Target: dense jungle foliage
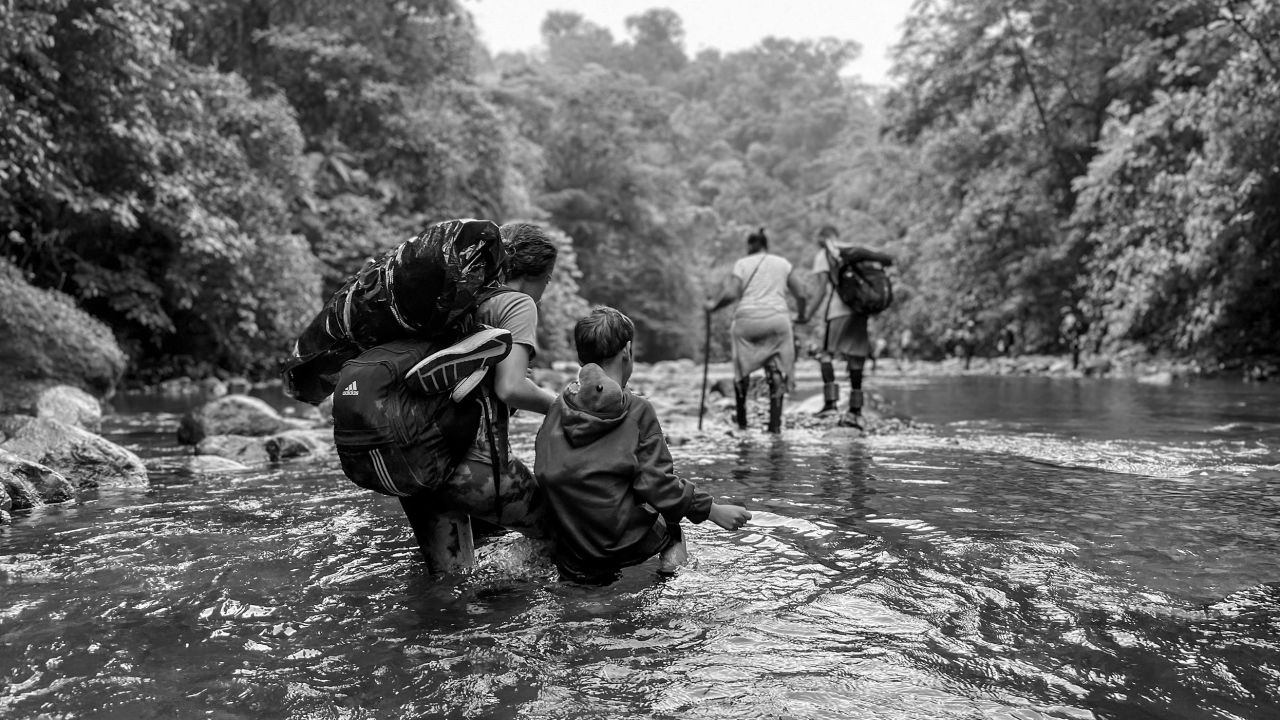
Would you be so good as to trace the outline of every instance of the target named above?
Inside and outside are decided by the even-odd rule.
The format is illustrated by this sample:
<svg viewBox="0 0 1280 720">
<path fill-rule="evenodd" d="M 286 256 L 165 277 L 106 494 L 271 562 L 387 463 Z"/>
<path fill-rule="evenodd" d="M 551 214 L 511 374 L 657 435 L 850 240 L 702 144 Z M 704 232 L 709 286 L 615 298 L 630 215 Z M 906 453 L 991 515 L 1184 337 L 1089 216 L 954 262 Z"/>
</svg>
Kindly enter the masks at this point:
<svg viewBox="0 0 1280 720">
<path fill-rule="evenodd" d="M 776 252 L 807 266 L 816 227 L 833 222 L 847 237 L 897 255 L 898 304 L 875 324 L 883 333 L 907 328 L 935 347 L 947 331 L 973 319 L 982 338 L 1012 326 L 1027 352 L 1059 349 L 1058 324 L 1066 306 L 1079 309 L 1094 348 L 1226 357 L 1273 353 L 1278 344 L 1280 237 L 1280 5 L 1261 0 L 918 0 L 895 52 L 895 88 L 874 89 L 842 73 L 860 50 L 853 42 L 768 39 L 743 52 L 687 54 L 679 16 L 658 8 L 630 18 L 624 39 L 572 12 L 547 15 L 538 52 L 493 56 L 478 41 L 469 14 L 454 0 L 0 0 L 0 250 L 34 285 L 63 291 L 115 330 L 139 379 L 220 371 L 269 375 L 303 323 L 365 258 L 445 218 L 532 219 L 555 228 L 563 250 L 556 282 L 543 303 L 545 358 L 570 357 L 567 324 L 591 303 L 614 304 L 637 319 L 645 359 L 700 355 L 704 328 L 699 307 L 755 227 L 766 227 Z"/>
</svg>

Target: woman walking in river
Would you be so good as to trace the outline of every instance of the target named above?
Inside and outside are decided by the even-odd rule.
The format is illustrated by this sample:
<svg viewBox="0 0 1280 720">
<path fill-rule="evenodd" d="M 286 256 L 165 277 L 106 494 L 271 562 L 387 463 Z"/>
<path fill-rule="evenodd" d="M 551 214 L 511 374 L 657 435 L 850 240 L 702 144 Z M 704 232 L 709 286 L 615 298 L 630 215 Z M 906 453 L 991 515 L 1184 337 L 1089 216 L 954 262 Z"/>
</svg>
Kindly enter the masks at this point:
<svg viewBox="0 0 1280 720">
<path fill-rule="evenodd" d="M 779 256 L 770 254 L 764 228 L 747 237 L 747 256 L 737 261 L 718 298 L 707 303 L 705 311 L 709 314 L 736 301 L 732 327 L 732 347 L 735 376 L 735 419 L 740 430 L 747 427 L 746 402 L 751 372 L 763 368 L 769 387 L 770 406 L 768 432 L 780 433 L 782 408 L 785 395 L 793 381 L 795 350 L 787 292 L 796 298 L 799 316 L 803 317 L 805 301 L 802 282 L 793 274 L 791 263 Z"/>
</svg>

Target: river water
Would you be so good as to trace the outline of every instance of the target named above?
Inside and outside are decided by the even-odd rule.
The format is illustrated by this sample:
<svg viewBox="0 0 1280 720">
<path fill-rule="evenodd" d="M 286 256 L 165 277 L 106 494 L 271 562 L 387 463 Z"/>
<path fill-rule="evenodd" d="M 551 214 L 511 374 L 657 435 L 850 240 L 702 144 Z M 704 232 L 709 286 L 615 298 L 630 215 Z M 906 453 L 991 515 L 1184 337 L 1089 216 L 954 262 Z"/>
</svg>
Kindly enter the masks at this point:
<svg viewBox="0 0 1280 720">
<path fill-rule="evenodd" d="M 605 588 L 561 584 L 533 545 L 513 534 L 484 541 L 475 573 L 442 579 L 428 578 L 395 501 L 355 488 L 331 464 L 298 464 L 240 473 L 191 474 L 172 440 L 179 409 L 127 397 L 106 434 L 142 454 L 153 471 L 149 489 L 102 491 L 78 503 L 39 508 L 0 530 L 0 718 L 41 718 L 922 718 L 1280 718 L 1280 387 L 1209 381 L 1162 387 L 1121 381 L 1028 378 L 924 377 L 874 375 L 868 384 L 922 428 L 859 440 L 794 429 L 775 439 L 762 434 L 700 436 L 675 451 L 679 468 L 718 497 L 747 504 L 756 517 L 738 534 L 706 524 L 688 529 L 692 563 L 672 579 L 658 579 L 652 560 Z"/>
</svg>

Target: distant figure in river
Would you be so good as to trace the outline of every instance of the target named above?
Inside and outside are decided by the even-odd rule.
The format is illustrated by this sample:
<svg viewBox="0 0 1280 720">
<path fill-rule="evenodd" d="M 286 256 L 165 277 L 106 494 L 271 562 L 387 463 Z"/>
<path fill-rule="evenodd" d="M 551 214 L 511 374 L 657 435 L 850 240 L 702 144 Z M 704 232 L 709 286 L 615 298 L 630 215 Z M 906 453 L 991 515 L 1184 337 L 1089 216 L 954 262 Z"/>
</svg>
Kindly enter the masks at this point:
<svg viewBox="0 0 1280 720">
<path fill-rule="evenodd" d="M 747 400 L 751 372 L 763 368 L 769 387 L 769 409 L 768 432 L 780 432 L 785 395 L 793 383 L 796 348 L 787 300 L 788 293 L 796 298 L 799 316 L 803 317 L 805 300 L 803 285 L 786 259 L 768 252 L 768 242 L 764 228 L 747 237 L 747 255 L 736 262 L 718 298 L 708 302 L 705 309 L 708 314 L 737 301 L 731 328 L 734 371 L 735 419 L 740 430 L 747 427 Z"/>
<path fill-rule="evenodd" d="M 971 366 L 971 361 L 974 354 L 977 340 L 976 322 L 972 319 L 968 319 L 956 336 L 957 355 L 962 354 L 964 359 L 964 369 L 969 370 Z"/>
<path fill-rule="evenodd" d="M 1063 342 L 1067 347 L 1072 357 L 1072 369 L 1078 369 L 1079 365 L 1082 341 L 1086 326 L 1083 320 L 1073 306 L 1068 305 L 1062 307 L 1062 317 L 1059 329 L 1059 333 Z"/>
<path fill-rule="evenodd" d="M 1016 328 L 1012 321 L 1003 326 L 997 337 L 996 349 L 998 354 L 1002 356 L 1010 356 L 1014 354 L 1014 348 L 1016 341 Z"/>
<path fill-rule="evenodd" d="M 909 361 L 912 359 L 915 349 L 914 337 L 911 328 L 905 328 L 899 333 L 898 340 L 898 346 L 896 356 L 897 368 L 901 370 L 903 361 Z"/>
<path fill-rule="evenodd" d="M 839 389 L 835 379 L 834 360 L 841 357 L 845 362 L 851 389 L 848 411 L 839 417 L 839 425 L 861 429 L 864 400 L 862 388 L 866 359 L 872 353 L 868 333 L 868 316 L 854 313 L 835 291 L 830 258 L 839 256 L 841 248 L 853 248 L 862 259 L 890 266 L 894 260 L 888 255 L 839 241 L 839 232 L 834 226 L 824 225 L 816 234 L 820 249 L 814 256 L 811 272 L 818 280 L 818 293 L 813 309 L 824 307 L 825 330 L 821 349 L 817 356 L 823 382 L 824 405 L 819 416 L 838 412 Z M 801 314 L 801 323 L 806 318 Z"/>
<path fill-rule="evenodd" d="M 607 583 L 616 578 L 620 570 L 660 553 L 659 572 L 668 573 L 687 560 L 687 550 L 678 521 L 685 517 L 697 524 L 709 519 L 726 530 L 737 530 L 752 517 L 745 507 L 715 503 L 712 497 L 676 475 L 662 429 L 651 403 L 625 389 L 633 368 L 634 323 L 614 308 L 600 307 L 578 321 L 573 332 L 581 368 L 576 382 L 569 384 L 552 405 L 536 439 L 535 477 L 545 491 L 556 537 L 554 557 L 562 579 L 591 583 Z"/>
</svg>

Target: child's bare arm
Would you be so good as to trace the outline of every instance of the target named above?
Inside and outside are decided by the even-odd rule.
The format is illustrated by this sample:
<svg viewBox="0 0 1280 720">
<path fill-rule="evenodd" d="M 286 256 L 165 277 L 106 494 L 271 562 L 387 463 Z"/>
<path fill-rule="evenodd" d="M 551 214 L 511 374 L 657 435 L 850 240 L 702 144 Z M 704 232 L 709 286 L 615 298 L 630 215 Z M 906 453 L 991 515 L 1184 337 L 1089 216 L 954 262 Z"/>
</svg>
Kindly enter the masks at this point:
<svg viewBox="0 0 1280 720">
<path fill-rule="evenodd" d="M 751 519 L 751 513 L 741 506 L 713 503 L 708 518 L 717 525 L 727 530 L 738 530 Z"/>
</svg>

